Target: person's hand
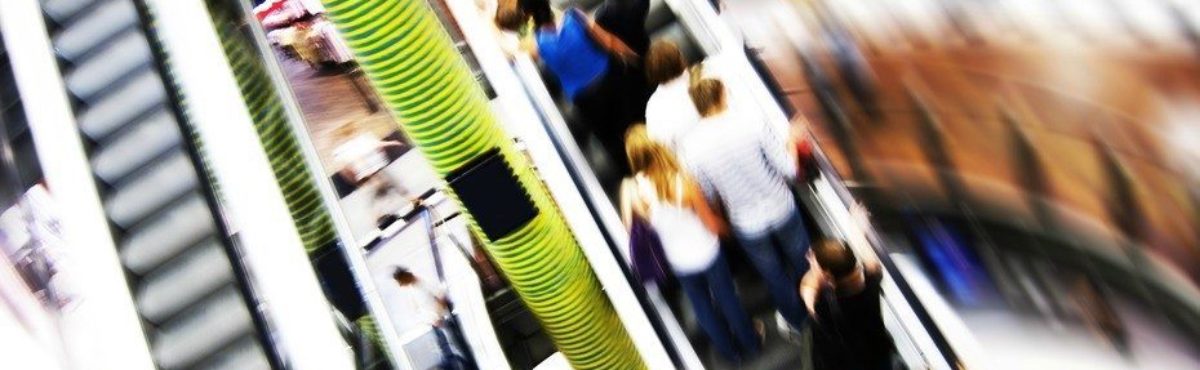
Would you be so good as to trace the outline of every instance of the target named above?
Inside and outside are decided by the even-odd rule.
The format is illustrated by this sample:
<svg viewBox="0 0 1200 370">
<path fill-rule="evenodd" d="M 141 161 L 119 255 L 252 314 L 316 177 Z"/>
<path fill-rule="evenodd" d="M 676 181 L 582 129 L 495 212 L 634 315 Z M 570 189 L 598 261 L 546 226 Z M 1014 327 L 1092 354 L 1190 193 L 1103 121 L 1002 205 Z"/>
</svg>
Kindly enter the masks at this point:
<svg viewBox="0 0 1200 370">
<path fill-rule="evenodd" d="M 807 130 L 807 124 L 793 124 L 789 130 L 789 138 L 791 143 L 793 147 L 797 147 L 801 144 L 805 143 L 809 140 L 809 136 Z"/>
</svg>

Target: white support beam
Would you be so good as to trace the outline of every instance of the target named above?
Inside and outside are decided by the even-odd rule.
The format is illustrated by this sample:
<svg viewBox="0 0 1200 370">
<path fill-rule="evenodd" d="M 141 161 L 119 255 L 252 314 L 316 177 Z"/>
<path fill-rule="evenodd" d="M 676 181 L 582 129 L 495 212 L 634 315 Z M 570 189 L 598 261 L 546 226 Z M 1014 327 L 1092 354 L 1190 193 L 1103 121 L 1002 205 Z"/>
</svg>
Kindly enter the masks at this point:
<svg viewBox="0 0 1200 370">
<path fill-rule="evenodd" d="M 151 369 L 155 368 L 125 277 L 92 174 L 51 44 L 38 0 L 1 0 L 0 5 L 0 26 L 45 180 L 57 204 L 66 206 L 54 213 L 60 216 L 65 240 L 78 270 L 70 273 L 78 277 L 79 291 L 83 294 L 79 304 L 63 313 L 62 326 L 72 369 Z"/>
<path fill-rule="evenodd" d="M 229 224 L 242 248 L 245 265 L 261 302 L 278 351 L 286 367 L 294 369 L 338 370 L 354 368 L 352 356 L 335 326 L 330 306 L 323 294 L 282 195 L 226 57 L 204 0 L 147 0 L 147 4 L 156 18 L 155 30 L 171 60 L 172 73 L 188 102 L 187 117 L 210 150 L 205 153 L 222 191 L 222 204 Z"/>
</svg>

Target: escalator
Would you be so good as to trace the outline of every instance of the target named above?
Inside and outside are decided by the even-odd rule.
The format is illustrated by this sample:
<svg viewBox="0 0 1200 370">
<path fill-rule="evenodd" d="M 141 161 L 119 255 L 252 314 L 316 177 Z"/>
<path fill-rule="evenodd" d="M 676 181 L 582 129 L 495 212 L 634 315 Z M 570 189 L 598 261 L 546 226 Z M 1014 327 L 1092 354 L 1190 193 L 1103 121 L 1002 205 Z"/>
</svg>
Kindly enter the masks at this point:
<svg viewBox="0 0 1200 370">
<path fill-rule="evenodd" d="M 900 357 L 910 367 L 935 368 L 952 368 L 965 363 L 931 315 L 890 261 L 885 250 L 870 229 L 855 225 L 850 212 L 856 203 L 849 195 L 826 158 L 819 154 L 817 179 L 807 186 L 802 200 L 821 234 L 845 240 L 859 253 L 878 254 L 887 271 L 884 288 L 885 321 L 896 324 L 890 326 Z M 552 95 L 555 86 L 544 83 L 545 70 L 518 56 L 513 68 L 540 120 L 540 124 L 563 162 L 575 187 L 585 200 L 588 213 L 601 231 L 610 251 L 620 261 L 627 261 L 625 247 L 627 235 L 617 216 L 612 186 L 620 177 L 607 163 L 602 151 L 591 149 L 595 143 L 563 98 Z M 749 95 L 771 124 L 786 125 L 789 108 L 778 98 L 783 96 L 755 64 L 754 56 L 723 26 L 707 1 L 652 1 L 646 27 L 653 40 L 665 39 L 677 43 L 691 64 L 713 55 L 731 56 L 735 59 L 746 58 L 734 67 L 741 80 L 732 82 L 733 93 Z M 656 334 L 671 354 L 677 368 L 722 368 L 726 365 L 700 360 L 702 347 L 692 347 L 704 340 L 686 315 L 676 316 L 670 307 L 671 298 L 655 287 L 641 287 L 625 269 L 626 278 L 634 288 L 645 312 L 654 323 Z M 797 350 L 785 348 L 786 356 L 771 353 L 752 365 L 756 368 L 786 368 L 799 361 Z M 595 10 L 601 1 L 557 2 L 558 6 Z M 766 296 L 743 291 L 743 297 L 748 303 L 766 301 Z M 753 278 L 746 281 L 754 286 Z"/>
<path fill-rule="evenodd" d="M 587 160 L 600 182 L 613 199 L 615 199 L 615 187 L 622 175 L 618 173 L 618 168 L 600 147 L 599 141 L 593 137 L 591 128 L 587 126 L 565 97 L 556 97 L 555 101 L 558 109 L 562 114 L 573 136 L 579 143 Z M 644 26 L 651 40 L 668 40 L 678 45 L 689 65 L 704 60 L 705 53 L 679 21 L 673 11 L 664 0 L 649 0 L 649 9 Z M 554 0 L 551 5 L 558 9 L 577 8 L 591 14 L 597 11 L 604 2 L 599 0 Z M 540 72 L 544 79 L 552 74 L 545 67 L 540 67 Z M 547 81 L 547 88 L 557 92 L 556 81 Z"/>
<path fill-rule="evenodd" d="M 80 135 L 83 139 L 104 207 L 156 365 L 164 369 L 254 369 L 281 368 L 267 336 L 266 325 L 258 309 L 217 205 L 212 184 L 205 175 L 193 139 L 167 89 L 171 88 L 155 61 L 150 34 L 133 0 L 46 0 L 41 3 L 65 85 L 72 100 Z"/>
</svg>

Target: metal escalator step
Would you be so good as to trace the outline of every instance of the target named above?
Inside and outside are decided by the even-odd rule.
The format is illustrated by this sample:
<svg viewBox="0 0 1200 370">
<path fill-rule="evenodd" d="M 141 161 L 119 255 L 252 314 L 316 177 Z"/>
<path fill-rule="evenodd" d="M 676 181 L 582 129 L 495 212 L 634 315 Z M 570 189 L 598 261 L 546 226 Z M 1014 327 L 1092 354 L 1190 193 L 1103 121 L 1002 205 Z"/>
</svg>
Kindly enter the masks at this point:
<svg viewBox="0 0 1200 370">
<path fill-rule="evenodd" d="M 133 171 L 140 167 L 156 155 L 170 148 L 179 146 L 182 137 L 174 118 L 168 111 L 160 110 L 155 114 L 131 128 L 111 141 L 102 144 L 91 159 L 92 168 L 96 175 L 106 182 L 111 182 L 128 175 Z"/>
<path fill-rule="evenodd" d="M 131 0 L 108 0 L 99 5 L 86 14 L 81 15 L 54 36 L 54 46 L 60 56 L 72 62 L 78 62 L 77 58 L 81 57 L 97 46 L 104 44 L 105 40 L 113 37 L 121 32 L 137 25 L 138 18 L 136 10 Z M 64 20 L 77 14 L 72 13 L 63 18 L 54 17 L 58 20 Z M 45 3 L 65 2 L 70 0 L 56 1 L 50 0 Z M 44 6 L 48 14 L 52 14 L 49 6 Z"/>
<path fill-rule="evenodd" d="M 212 235 L 215 231 L 211 214 L 203 197 L 196 195 L 182 203 L 177 207 L 166 212 L 149 223 L 130 231 L 123 241 L 120 253 L 122 261 L 128 269 L 137 274 L 144 274 L 191 246 Z"/>
<path fill-rule="evenodd" d="M 201 244 L 190 249 L 182 255 L 167 262 L 144 277 L 135 297 L 138 308 L 144 318 L 155 323 L 160 323 L 219 288 L 233 282 L 233 273 L 227 255 L 219 244 Z"/>
<path fill-rule="evenodd" d="M 112 132 L 123 124 L 138 117 L 137 115 L 162 103 L 166 98 L 163 82 L 159 76 L 152 70 L 146 70 L 128 83 L 113 91 L 95 98 L 78 118 L 79 127 L 90 137 L 95 138 L 102 137 Z"/>
<path fill-rule="evenodd" d="M 146 39 L 141 33 L 131 32 L 123 35 L 111 43 L 105 45 L 94 54 L 78 65 L 67 75 L 65 81 L 68 89 L 74 94 L 84 100 L 92 100 L 96 95 L 117 82 L 123 77 L 128 76 L 140 69 L 144 69 L 150 65 L 152 56 Z"/>
<path fill-rule="evenodd" d="M 41 1 L 44 12 L 56 21 L 63 21 L 75 16 L 79 12 L 99 0 L 44 0 Z"/>
<path fill-rule="evenodd" d="M 220 240 L 210 205 L 197 187 L 204 186 L 183 143 L 186 139 L 167 100 L 168 84 L 153 66 L 154 56 L 133 0 L 41 0 L 52 34 L 54 47 L 64 72 L 63 78 L 76 112 L 76 122 L 89 144 L 88 152 L 95 177 L 104 188 L 103 206 L 114 230 L 119 230 L 119 256 L 126 270 L 137 276 L 134 297 L 136 308 L 146 324 L 152 354 L 160 369 L 270 369 L 268 358 L 257 336 L 250 309 L 235 279 L 232 262 Z"/>
<path fill-rule="evenodd" d="M 265 353 L 255 337 L 251 336 L 245 336 L 225 349 L 213 355 L 202 364 L 192 367 L 195 370 L 269 370 L 271 367 Z"/>
<path fill-rule="evenodd" d="M 647 17 L 644 25 L 647 32 L 653 34 L 659 30 L 672 24 L 677 22 L 677 18 L 675 14 L 668 4 L 663 0 L 651 0 Z"/>
<path fill-rule="evenodd" d="M 116 192 L 105 198 L 105 208 L 109 218 L 122 227 L 127 228 L 134 225 L 168 202 L 195 188 L 197 181 L 190 160 L 184 151 L 177 150 L 162 161 L 154 164 L 143 173 L 137 174 L 126 183 L 116 185 Z"/>
<path fill-rule="evenodd" d="M 254 327 L 242 297 L 232 284 L 217 293 L 196 304 L 179 316 L 159 327 L 159 331 L 152 340 L 153 353 L 162 369 L 178 369 L 192 365 L 220 349 L 225 345 L 241 336 L 254 333 Z"/>
<path fill-rule="evenodd" d="M 169 116 L 173 113 L 169 110 L 167 101 L 163 101 L 158 104 L 147 107 L 143 110 L 135 114 L 134 117 L 122 123 L 117 124 L 116 127 L 104 133 L 104 135 L 95 137 L 88 135 L 86 131 L 80 131 L 84 134 L 83 136 L 93 142 L 98 146 L 106 146 L 117 138 L 130 131 L 145 121 L 156 117 L 161 114 L 165 113 Z"/>
</svg>

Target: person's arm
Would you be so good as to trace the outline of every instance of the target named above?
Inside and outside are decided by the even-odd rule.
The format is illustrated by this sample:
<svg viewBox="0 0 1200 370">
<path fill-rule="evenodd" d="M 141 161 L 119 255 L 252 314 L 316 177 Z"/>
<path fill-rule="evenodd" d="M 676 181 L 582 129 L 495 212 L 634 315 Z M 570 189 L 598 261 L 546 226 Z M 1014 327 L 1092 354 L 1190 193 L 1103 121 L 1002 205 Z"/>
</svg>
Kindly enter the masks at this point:
<svg viewBox="0 0 1200 370">
<path fill-rule="evenodd" d="M 778 135 L 772 128 L 770 122 L 764 121 L 759 121 L 762 126 L 759 139 L 763 154 L 769 165 L 788 180 L 793 181 L 796 179 L 798 170 L 796 163 L 795 150 L 795 146 L 792 141 L 790 135 Z"/>
<path fill-rule="evenodd" d="M 405 146 L 405 144 L 399 141 L 391 140 L 384 140 L 379 142 L 379 149 L 390 148 L 401 148 Z"/>
<path fill-rule="evenodd" d="M 606 30 L 581 11 L 577 9 L 571 9 L 572 15 L 585 22 L 589 36 L 599 45 L 608 52 L 617 57 L 626 63 L 632 63 L 636 61 L 639 56 L 620 39 Z"/>
<path fill-rule="evenodd" d="M 684 197 L 687 204 L 698 216 L 707 228 L 716 235 L 723 236 L 728 235 L 729 231 L 728 225 L 722 218 L 710 205 L 703 195 L 698 185 L 691 181 L 685 181 L 684 188 L 680 190 L 685 192 Z"/>
<path fill-rule="evenodd" d="M 628 228 L 632 227 L 632 218 L 635 212 L 635 206 L 637 195 L 637 191 L 636 184 L 632 178 L 626 178 L 622 180 L 620 188 L 620 197 L 619 201 L 621 218 L 624 225 Z"/>
<path fill-rule="evenodd" d="M 821 288 L 822 283 L 822 272 L 818 265 L 814 263 L 809 263 L 812 266 L 802 279 L 799 288 L 799 294 L 811 316 L 816 319 L 815 304 Z"/>
</svg>

